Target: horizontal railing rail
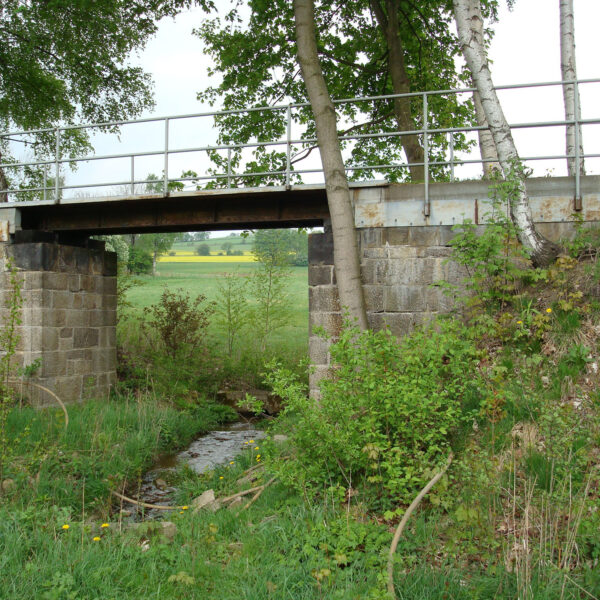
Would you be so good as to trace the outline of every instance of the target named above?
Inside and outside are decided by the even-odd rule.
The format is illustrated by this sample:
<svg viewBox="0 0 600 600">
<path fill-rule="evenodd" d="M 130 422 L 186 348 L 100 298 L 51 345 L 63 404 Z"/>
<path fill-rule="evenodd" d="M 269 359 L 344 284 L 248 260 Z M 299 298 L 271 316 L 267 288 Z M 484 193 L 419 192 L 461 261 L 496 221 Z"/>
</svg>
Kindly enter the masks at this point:
<svg viewBox="0 0 600 600">
<path fill-rule="evenodd" d="M 63 190 L 126 186 L 128 195 L 132 196 L 159 193 L 168 196 L 174 184 L 226 181 L 227 188 L 244 186 L 244 182 L 253 179 L 253 184 L 262 178 L 271 178 L 263 184 L 273 184 L 274 177 L 289 189 L 294 177 L 323 173 L 321 168 L 294 168 L 294 163 L 306 158 L 317 145 L 316 137 L 293 137 L 294 111 L 307 108 L 309 103 L 301 102 L 242 109 L 203 112 L 97 123 L 71 124 L 55 127 L 0 133 L 0 138 L 14 142 L 16 138 L 48 134 L 54 135 L 54 154 L 45 158 L 0 163 L 0 168 L 8 172 L 12 170 L 39 168 L 38 182 L 0 190 L 0 196 L 13 201 L 8 204 L 20 204 L 19 198 L 36 198 L 27 202 L 60 202 Z M 488 129 L 484 126 L 435 127 L 430 115 L 429 98 L 442 95 L 472 95 L 476 88 L 463 88 L 348 98 L 334 100 L 335 105 L 383 102 L 402 98 L 421 99 L 420 126 L 416 129 L 340 134 L 339 140 L 350 143 L 365 140 L 383 140 L 405 136 L 418 136 L 421 142 L 424 156 L 421 162 L 386 162 L 379 164 L 346 164 L 346 172 L 383 172 L 422 166 L 424 173 L 423 211 L 427 217 L 430 211 L 429 186 L 432 180 L 431 168 L 448 167 L 450 180 L 454 181 L 456 168 L 460 166 L 482 164 L 495 161 L 476 158 L 456 156 L 455 138 L 456 134 L 472 134 Z M 255 113 L 270 113 L 285 112 L 284 135 L 272 140 L 259 140 L 240 143 L 171 147 L 171 123 L 187 119 L 215 118 Z M 127 126 L 162 122 L 161 144 L 150 150 L 76 156 L 63 156 L 61 150 L 64 138 L 68 131 L 83 130 L 117 134 Z M 511 130 L 575 127 L 575 153 L 530 155 L 520 157 L 524 162 L 537 161 L 575 160 L 574 188 L 575 206 L 580 206 L 581 191 L 580 164 L 585 158 L 600 158 L 600 153 L 585 153 L 580 151 L 579 132 L 582 126 L 600 124 L 600 115 L 596 118 L 581 118 L 581 107 L 576 105 L 574 118 L 511 123 Z M 98 182 L 87 181 L 72 183 L 66 182 L 67 166 L 93 161 L 129 160 L 130 178 Z M 226 152 L 225 170 L 178 177 L 169 176 L 169 159 L 174 156 L 192 153 L 212 153 Z M 285 159 L 282 168 L 270 170 L 235 172 L 232 153 L 267 148 L 285 148 Z M 569 80 L 497 86 L 497 91 L 573 86 L 578 99 L 580 86 L 600 83 L 600 79 Z M 161 179 L 136 178 L 136 159 L 161 157 L 163 173 Z M 447 155 L 444 160 L 431 156 L 431 142 L 446 135 Z M 141 191 L 136 186 L 151 186 Z M 365 124 L 352 126 L 358 129 Z M 110 197 L 101 195 L 98 200 Z"/>
</svg>

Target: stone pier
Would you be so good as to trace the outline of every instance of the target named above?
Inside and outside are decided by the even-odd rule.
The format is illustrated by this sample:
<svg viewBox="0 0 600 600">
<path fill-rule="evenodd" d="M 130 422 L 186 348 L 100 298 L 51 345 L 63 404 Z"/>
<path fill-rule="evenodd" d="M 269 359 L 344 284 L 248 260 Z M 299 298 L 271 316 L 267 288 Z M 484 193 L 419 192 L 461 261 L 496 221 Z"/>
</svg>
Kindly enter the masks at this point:
<svg viewBox="0 0 600 600">
<path fill-rule="evenodd" d="M 9 297 L 10 263 L 17 270 L 23 298 L 22 321 L 17 330 L 19 340 L 15 357 L 15 367 L 26 367 L 39 361 L 40 365 L 30 380 L 52 390 L 66 403 L 107 396 L 116 378 L 116 337 L 117 269 L 116 254 L 104 251 L 104 242 L 87 241 L 86 247 L 71 246 L 47 241 L 28 241 L 44 237 L 37 233 L 35 236 L 19 235 L 14 243 L 0 243 L 0 285 L 2 299 L 1 322 L 5 322 L 9 310 L 6 305 Z M 50 397 L 38 388 L 30 387 L 32 400 L 42 404 L 50 401 Z"/>
<path fill-rule="evenodd" d="M 454 235 L 451 225 L 431 226 L 370 227 L 358 229 L 358 235 L 363 285 L 370 327 L 375 330 L 386 328 L 399 337 L 410 332 L 417 326 L 451 310 L 456 300 L 432 284 L 441 280 L 458 286 L 464 277 L 464 273 L 459 265 L 450 261 L 451 248 L 448 244 Z M 316 327 L 334 338 L 343 326 L 333 263 L 333 240 L 331 232 L 309 235 L 309 354 L 314 370 L 310 377 L 310 390 L 313 397 L 317 391 L 317 382 L 326 375 L 329 368 L 328 341 L 314 333 Z M 555 241 L 573 236 L 573 222 L 537 223 L 538 230 L 545 236 Z"/>
</svg>

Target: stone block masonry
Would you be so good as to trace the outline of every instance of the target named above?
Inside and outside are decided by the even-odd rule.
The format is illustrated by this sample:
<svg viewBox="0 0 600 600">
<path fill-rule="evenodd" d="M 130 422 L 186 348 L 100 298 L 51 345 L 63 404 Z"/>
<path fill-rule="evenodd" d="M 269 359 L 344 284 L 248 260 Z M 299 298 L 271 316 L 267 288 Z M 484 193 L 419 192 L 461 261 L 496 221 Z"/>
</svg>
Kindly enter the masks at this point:
<svg viewBox="0 0 600 600">
<path fill-rule="evenodd" d="M 441 313 L 448 313 L 455 305 L 455 300 L 433 285 L 437 280 L 459 285 L 465 275 L 460 266 L 448 260 L 451 253 L 449 243 L 454 234 L 450 225 L 424 226 L 374 227 L 358 229 L 362 279 L 370 326 L 376 331 L 387 327 L 395 336 L 402 336 L 412 331 L 415 327 L 431 320 Z M 318 394 L 317 382 L 328 373 L 330 360 L 327 342 L 314 332 L 320 329 L 334 337 L 340 332 L 343 321 L 340 309 L 333 263 L 333 241 L 331 232 L 309 235 L 309 355 L 314 369 L 310 377 L 310 390 L 312 397 Z M 555 241 L 573 234 L 572 222 L 538 223 L 540 233 Z"/>
<path fill-rule="evenodd" d="M 117 271 L 116 254 L 104 251 L 103 242 L 89 242 L 89 247 L 70 246 L 48 242 L 28 242 L 0 244 L 0 288 L 3 300 L 0 310 L 0 325 L 4 323 L 8 310 L 6 303 L 9 283 L 8 262 L 9 257 L 19 273 L 23 297 L 22 322 L 17 331 L 20 338 L 15 359 L 16 367 L 29 366 L 39 359 L 41 364 L 32 381 L 52 390 L 65 402 L 75 402 L 90 398 L 106 396 L 116 379 L 116 317 Z M 39 404 L 49 402 L 48 395 L 31 386 L 31 398 Z"/>
</svg>

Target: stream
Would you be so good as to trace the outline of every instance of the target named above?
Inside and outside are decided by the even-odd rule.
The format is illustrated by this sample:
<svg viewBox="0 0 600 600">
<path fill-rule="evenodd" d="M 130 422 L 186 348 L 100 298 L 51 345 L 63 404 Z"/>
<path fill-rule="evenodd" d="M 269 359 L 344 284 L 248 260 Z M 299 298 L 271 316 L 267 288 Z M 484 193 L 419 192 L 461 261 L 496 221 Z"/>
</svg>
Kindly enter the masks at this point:
<svg viewBox="0 0 600 600">
<path fill-rule="evenodd" d="M 183 464 L 187 464 L 192 470 L 199 474 L 228 463 L 241 453 L 247 446 L 246 441 L 263 439 L 265 435 L 264 431 L 255 428 L 253 424 L 248 422 L 240 422 L 229 425 L 224 425 L 219 431 L 213 431 L 198 438 L 191 443 L 188 448 L 178 453 L 161 456 L 152 469 L 145 474 L 142 480 L 137 499 L 150 504 L 172 505 L 176 488 L 167 484 L 170 474 Z M 143 509 L 130 505 L 123 505 L 123 517 L 138 520 L 142 519 L 147 520 L 165 517 L 165 510 Z"/>
</svg>

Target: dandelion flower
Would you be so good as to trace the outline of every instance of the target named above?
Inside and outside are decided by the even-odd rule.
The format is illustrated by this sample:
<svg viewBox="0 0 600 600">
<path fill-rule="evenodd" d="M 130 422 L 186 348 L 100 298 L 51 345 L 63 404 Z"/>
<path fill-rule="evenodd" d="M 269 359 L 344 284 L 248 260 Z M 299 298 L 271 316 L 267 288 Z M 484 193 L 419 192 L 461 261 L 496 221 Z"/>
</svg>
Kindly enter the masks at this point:
<svg viewBox="0 0 600 600">
<path fill-rule="evenodd" d="M 101 540 L 102 539 L 98 536 L 94 536 L 96 537 L 93 537 L 93 541 L 96 542 Z"/>
<path fill-rule="evenodd" d="M 222 480 L 225 478 L 222 476 L 220 476 L 219 479 Z"/>
<path fill-rule="evenodd" d="M 111 525 L 108 523 L 103 523 L 102 525 L 101 523 L 101 528 L 107 528 Z"/>
<path fill-rule="evenodd" d="M 259 454 L 258 453 L 257 458 L 260 458 L 262 456 Z"/>
<path fill-rule="evenodd" d="M 183 505 L 185 506 L 182 506 L 182 509 L 183 511 L 188 510 L 189 507 L 187 505 Z"/>
<path fill-rule="evenodd" d="M 552 314 L 552 307 L 551 309 L 550 307 L 546 309 L 546 313 L 550 314 L 551 312 Z"/>
<path fill-rule="evenodd" d="M 253 449 L 255 450 L 259 450 L 259 447 L 257 446 Z"/>
<path fill-rule="evenodd" d="M 518 322 L 517 320 L 517 324 L 521 325 L 522 323 L 523 325 L 523 321 L 519 320 Z"/>
<path fill-rule="evenodd" d="M 178 512 L 180 513 L 178 514 L 184 514 L 184 511 L 182 510 Z"/>
<path fill-rule="evenodd" d="M 252 444 L 254 443 L 254 440 L 249 440 L 249 443 Z"/>
<path fill-rule="evenodd" d="M 258 462 L 262 461 L 261 460 L 260 457 L 257 457 L 256 460 Z"/>
<path fill-rule="evenodd" d="M 234 461 L 230 461 L 230 463 L 228 464 L 233 465 L 234 463 Z"/>
<path fill-rule="evenodd" d="M 71 527 L 67 524 L 64 524 L 62 527 L 63 530 L 67 530 Z"/>
</svg>

